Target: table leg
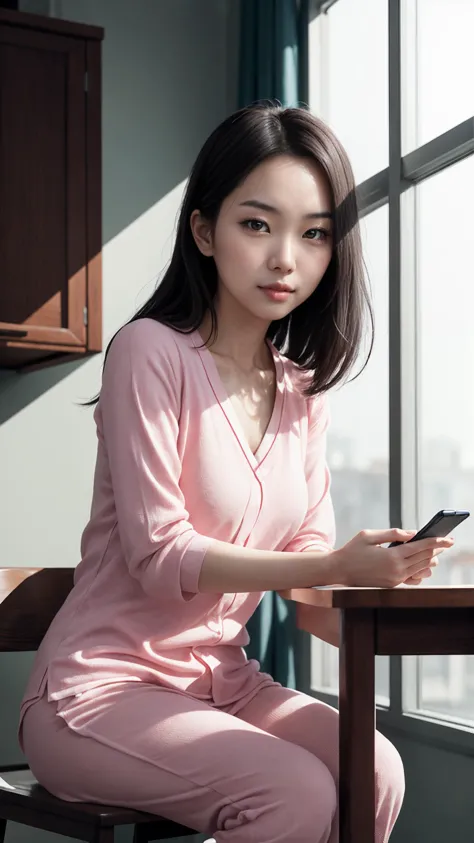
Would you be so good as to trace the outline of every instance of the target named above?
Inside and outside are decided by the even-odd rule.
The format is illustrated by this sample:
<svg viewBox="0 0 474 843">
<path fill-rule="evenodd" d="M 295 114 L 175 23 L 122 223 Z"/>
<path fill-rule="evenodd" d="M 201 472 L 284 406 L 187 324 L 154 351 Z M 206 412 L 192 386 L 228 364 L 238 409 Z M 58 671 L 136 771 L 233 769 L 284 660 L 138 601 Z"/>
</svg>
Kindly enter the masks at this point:
<svg viewBox="0 0 474 843">
<path fill-rule="evenodd" d="M 340 674 L 339 708 L 340 714 L 340 776 L 339 793 L 340 843 L 373 843 L 375 832 L 375 774 L 374 770 L 375 708 L 375 615 L 373 609 L 344 609 L 341 613 Z"/>
</svg>

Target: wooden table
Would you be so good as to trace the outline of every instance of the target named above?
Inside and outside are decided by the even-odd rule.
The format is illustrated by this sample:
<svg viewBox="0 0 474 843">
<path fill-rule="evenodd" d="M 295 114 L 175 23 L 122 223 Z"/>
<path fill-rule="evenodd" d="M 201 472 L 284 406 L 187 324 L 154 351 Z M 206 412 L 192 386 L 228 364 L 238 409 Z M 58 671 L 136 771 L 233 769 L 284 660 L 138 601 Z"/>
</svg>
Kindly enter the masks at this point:
<svg viewBox="0 0 474 843">
<path fill-rule="evenodd" d="M 320 625 L 321 609 L 340 610 L 340 664 L 339 668 L 340 760 L 339 809 L 340 813 L 340 843 L 373 843 L 375 830 L 375 807 L 374 746 L 375 724 L 375 655 L 474 654 L 474 586 L 456 587 L 400 587 L 393 589 L 348 588 L 336 586 L 332 588 L 298 589 L 282 592 L 282 596 L 297 603 L 297 624 L 300 629 L 315 634 Z"/>
</svg>

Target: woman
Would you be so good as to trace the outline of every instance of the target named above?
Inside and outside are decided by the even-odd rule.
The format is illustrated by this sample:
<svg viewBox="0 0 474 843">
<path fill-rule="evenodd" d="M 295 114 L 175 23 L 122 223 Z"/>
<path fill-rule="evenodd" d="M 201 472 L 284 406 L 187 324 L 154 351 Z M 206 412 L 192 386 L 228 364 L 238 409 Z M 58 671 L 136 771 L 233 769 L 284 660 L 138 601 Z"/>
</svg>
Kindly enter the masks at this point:
<svg viewBox="0 0 474 843">
<path fill-rule="evenodd" d="M 23 702 L 20 737 L 33 772 L 44 786 L 61 798 L 122 805 L 154 812 L 213 835 L 218 843 L 320 843 L 337 840 L 337 711 L 311 698 L 280 686 L 243 653 L 248 640 L 245 626 L 266 590 L 334 584 L 389 587 L 426 578 L 449 539 L 431 539 L 390 549 L 380 544 L 407 539 L 414 533 L 400 530 L 365 531 L 336 551 L 324 445 L 328 420 L 326 391 L 344 378 L 358 355 L 366 301 L 353 178 L 345 152 L 327 127 L 305 110 L 255 105 L 229 117 L 208 138 L 192 171 L 182 207 L 174 253 L 160 287 L 109 345 L 95 418 L 99 440 L 91 518 L 84 532 L 74 588 L 42 642 Z M 403 800 L 403 771 L 399 756 L 388 741 L 376 735 L 377 842 L 387 841 Z"/>
</svg>

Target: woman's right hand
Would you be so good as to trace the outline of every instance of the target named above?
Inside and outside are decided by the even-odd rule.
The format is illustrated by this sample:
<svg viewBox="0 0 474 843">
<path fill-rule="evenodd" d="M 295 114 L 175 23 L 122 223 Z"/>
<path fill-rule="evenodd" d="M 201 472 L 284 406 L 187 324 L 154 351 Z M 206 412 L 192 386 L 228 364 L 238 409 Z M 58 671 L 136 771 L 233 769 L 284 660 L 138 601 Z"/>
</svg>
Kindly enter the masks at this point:
<svg viewBox="0 0 474 843">
<path fill-rule="evenodd" d="M 374 588 L 392 588 L 409 581 L 417 584 L 420 574 L 437 565 L 437 557 L 443 550 L 452 546 L 454 542 L 452 537 L 424 539 L 409 543 L 416 531 L 408 531 L 395 528 L 386 530 L 363 530 L 341 548 L 333 552 L 333 558 L 337 582 L 343 585 Z M 384 548 L 380 545 L 397 541 L 403 543 L 395 547 Z"/>
</svg>

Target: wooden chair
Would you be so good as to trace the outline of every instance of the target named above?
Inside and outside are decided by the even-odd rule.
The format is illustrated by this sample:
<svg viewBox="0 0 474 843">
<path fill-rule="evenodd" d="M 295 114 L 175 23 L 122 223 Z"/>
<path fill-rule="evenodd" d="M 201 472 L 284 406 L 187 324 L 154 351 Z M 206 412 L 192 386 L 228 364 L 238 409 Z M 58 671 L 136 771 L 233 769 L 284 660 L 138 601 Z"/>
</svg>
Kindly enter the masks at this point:
<svg viewBox="0 0 474 843">
<path fill-rule="evenodd" d="M 11 821 L 92 843 L 113 843 L 115 827 L 126 825 L 134 825 L 134 843 L 141 843 L 197 834 L 193 830 L 152 814 L 132 810 L 95 804 L 73 803 L 56 798 L 39 785 L 26 765 L 17 765 L 7 768 L 0 766 L 0 843 L 4 843 L 7 822 Z M 37 649 L 49 625 L 71 590 L 73 583 L 73 569 L 0 568 L 0 652 L 32 651 Z"/>
</svg>

